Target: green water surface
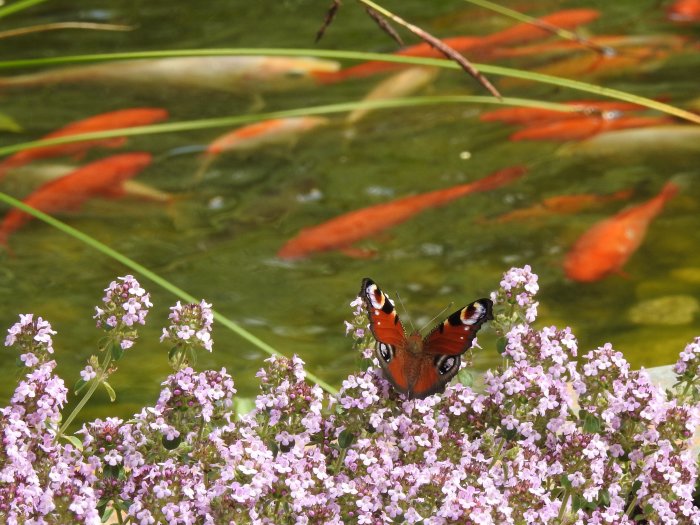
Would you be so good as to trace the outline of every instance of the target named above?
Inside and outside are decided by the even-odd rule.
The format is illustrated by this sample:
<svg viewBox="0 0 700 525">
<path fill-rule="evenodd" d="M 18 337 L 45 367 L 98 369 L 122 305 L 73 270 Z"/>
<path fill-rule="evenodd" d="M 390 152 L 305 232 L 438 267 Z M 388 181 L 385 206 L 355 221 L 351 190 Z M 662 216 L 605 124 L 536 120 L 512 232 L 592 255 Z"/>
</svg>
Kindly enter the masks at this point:
<svg viewBox="0 0 700 525">
<path fill-rule="evenodd" d="M 634 149 L 603 157 L 557 155 L 558 143 L 508 141 L 514 127 L 477 120 L 485 107 L 455 104 L 376 111 L 358 124 L 353 138 L 348 138 L 338 115 L 333 125 L 301 138 L 294 147 L 274 146 L 245 155 L 229 154 L 217 159 L 198 186 L 191 183 L 200 161 L 196 154 L 169 155 L 176 148 L 207 144 L 226 129 L 134 137 L 122 151 L 151 151 L 157 159 L 137 180 L 178 196 L 171 205 L 132 199 L 96 200 L 58 217 L 151 269 L 214 307 L 283 353 L 300 355 L 313 373 L 336 386 L 359 366 L 343 327 L 363 277 L 373 277 L 392 297 L 398 292 L 415 324 L 419 327 L 452 302 L 454 308 L 490 293 L 509 267 L 530 264 L 541 280 L 539 325 L 571 325 L 584 351 L 610 341 L 637 367 L 671 364 L 684 345 L 700 332 L 697 314 L 681 324 L 661 324 L 656 314 L 634 323 L 627 312 L 641 301 L 672 295 L 700 296 L 699 154 L 673 150 L 657 155 Z M 56 31 L 6 39 L 0 49 L 1 60 L 107 52 L 220 47 L 310 48 L 328 2 L 212 0 L 200 3 L 159 0 L 50 1 L 1 20 L 3 29 L 70 20 L 129 24 L 131 32 Z M 18 314 L 32 312 L 49 320 L 59 333 L 54 337 L 60 373 L 72 386 L 100 336 L 91 317 L 108 283 L 129 270 L 49 226 L 35 220 L 9 238 L 12 252 L 0 254 L 0 328 L 12 326 Z M 481 220 L 558 195 L 635 189 L 628 203 L 639 203 L 657 194 L 667 179 L 683 174 L 684 188 L 653 223 L 643 244 L 625 267 L 627 278 L 614 275 L 592 284 L 571 282 L 564 276 L 560 261 L 576 238 L 594 223 L 621 210 L 628 202 L 613 202 L 579 213 L 499 225 Z M 171 122 L 249 113 L 254 98 L 207 91 L 161 88 L 133 90 L 119 86 L 74 85 L 3 91 L 0 110 L 18 122 L 24 131 L 0 133 L 2 146 L 36 139 L 71 121 L 107 111 L 144 105 L 167 108 Z M 377 252 L 373 258 L 357 259 L 333 251 L 295 262 L 279 261 L 274 253 L 297 232 L 351 210 L 470 181 L 511 165 L 529 166 L 528 176 L 502 189 L 472 196 L 429 211 L 360 244 Z M 110 407 L 106 395 L 98 394 L 83 413 L 85 418 L 130 414 L 156 399 L 160 383 L 168 373 L 167 348 L 157 341 L 175 297 L 138 276 L 156 303 L 138 342 L 111 381 L 118 394 L 118 406 Z M 676 33 L 697 40 L 698 30 L 665 22 L 662 5 L 652 0 L 622 0 L 618 2 L 515 1 L 504 4 L 539 16 L 559 9 L 587 6 L 602 10 L 602 17 L 584 30 L 594 34 Z M 661 97 L 679 106 L 698 96 L 698 51 L 672 56 L 653 70 L 579 78 L 652 98 Z M 486 34 L 506 27 L 513 22 L 462 2 L 390 1 L 384 5 L 440 36 Z M 233 375 L 241 395 L 256 393 L 255 373 L 267 355 L 219 326 L 214 331 L 214 353 L 201 357 L 200 367 L 226 367 Z M 318 48 L 389 52 L 396 48 L 355 3 L 346 2 Z M 362 99 L 381 77 L 266 96 L 265 112 Z M 555 101 L 588 98 L 583 94 L 534 83 L 503 88 L 505 95 Z M 427 94 L 483 94 L 482 90 L 461 72 L 444 71 Z M 0 181 L 0 190 L 22 199 L 38 185 L 30 170 Z M 8 402 L 16 372 L 13 353 L 0 351 L 0 403 Z M 480 371 L 498 363 L 493 334 L 485 330 L 475 365 Z M 35 163 L 38 167 L 95 160 L 110 153 L 93 149 L 83 161 L 71 159 Z"/>
</svg>

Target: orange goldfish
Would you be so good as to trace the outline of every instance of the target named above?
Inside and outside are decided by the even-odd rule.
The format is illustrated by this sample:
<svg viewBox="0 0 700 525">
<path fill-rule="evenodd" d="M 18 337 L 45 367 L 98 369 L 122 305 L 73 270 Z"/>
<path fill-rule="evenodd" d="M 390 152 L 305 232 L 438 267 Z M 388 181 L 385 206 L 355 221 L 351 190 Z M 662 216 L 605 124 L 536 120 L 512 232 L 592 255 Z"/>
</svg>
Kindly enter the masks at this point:
<svg viewBox="0 0 700 525">
<path fill-rule="evenodd" d="M 628 102 L 616 101 L 579 100 L 564 102 L 564 104 L 575 107 L 577 111 L 568 112 L 539 108 L 518 107 L 510 108 L 504 108 L 483 113 L 479 116 L 481 121 L 499 121 L 511 124 L 526 124 L 548 122 L 567 119 L 575 119 L 580 118 L 582 114 L 591 114 L 605 112 L 619 112 L 646 109 L 642 106 Z"/>
<path fill-rule="evenodd" d="M 491 222 L 500 223 L 505 223 L 517 220 L 529 219 L 557 214 L 572 214 L 608 202 L 628 199 L 632 194 L 632 190 L 621 190 L 608 195 L 588 194 L 562 195 L 548 198 L 533 206 L 528 208 L 517 209 L 494 218 Z"/>
<path fill-rule="evenodd" d="M 495 189 L 524 175 L 527 170 L 523 167 L 516 166 L 503 169 L 475 182 L 459 185 L 454 187 L 402 198 L 391 202 L 372 206 L 346 213 L 317 226 L 302 229 L 300 233 L 285 244 L 277 253 L 281 259 L 296 259 L 305 257 L 317 252 L 346 248 L 353 243 L 408 220 L 413 216 L 427 209 L 442 206 L 456 199 L 472 193 Z"/>
<path fill-rule="evenodd" d="M 158 108 L 132 108 L 104 113 L 71 123 L 43 137 L 42 140 L 69 136 L 73 135 L 146 125 L 167 119 L 169 114 L 166 110 Z M 4 176 L 7 170 L 27 164 L 35 160 L 65 156 L 79 156 L 84 154 L 93 147 L 100 147 L 115 148 L 124 145 L 126 141 L 126 137 L 117 137 L 113 138 L 93 140 L 32 148 L 21 151 L 9 157 L 0 163 L 0 179 Z"/>
<path fill-rule="evenodd" d="M 575 119 L 567 119 L 528 126 L 510 135 L 509 139 L 513 141 L 530 140 L 540 140 L 559 141 L 582 140 L 603 132 L 608 131 L 632 128 L 656 126 L 671 123 L 671 119 L 667 117 L 627 117 L 607 118 L 600 116 L 581 116 Z"/>
<path fill-rule="evenodd" d="M 64 176 L 44 184 L 23 200 L 24 203 L 46 213 L 52 213 L 63 210 L 77 208 L 84 202 L 94 196 L 113 197 L 121 197 L 124 193 L 123 183 L 136 175 L 152 162 L 151 154 L 138 152 L 121 154 L 108 157 L 81 167 Z M 0 224 L 0 243 L 6 244 L 8 236 L 34 217 L 18 209 L 11 209 Z"/>
<path fill-rule="evenodd" d="M 321 72 L 315 75 L 318 82 L 325 84 L 338 82 L 350 79 L 362 78 L 412 66 L 407 64 L 378 61 L 367 61 L 354 66 L 348 67 L 336 72 Z M 407 56 L 429 58 L 445 58 L 442 53 L 426 43 L 422 42 L 393 53 L 398 56 Z M 481 47 L 482 39 L 478 37 L 464 37 L 460 36 L 441 39 L 444 43 L 456 51 L 462 53 Z"/>
<path fill-rule="evenodd" d="M 507 29 L 484 37 L 461 36 L 445 38 L 441 41 L 459 53 L 476 53 L 477 57 L 488 56 L 494 46 L 521 42 L 545 37 L 552 34 L 548 31 L 530 23 L 521 23 Z M 321 72 L 315 75 L 318 81 L 322 83 L 332 83 L 354 78 L 361 78 L 393 70 L 407 67 L 408 65 L 397 63 L 378 61 L 369 61 L 334 72 Z M 562 11 L 536 19 L 541 22 L 563 28 L 572 28 L 599 18 L 600 12 L 592 9 L 574 9 Z M 443 54 L 425 41 L 394 53 L 399 56 L 407 56 L 431 58 L 444 58 Z"/>
<path fill-rule="evenodd" d="M 700 0 L 676 0 L 667 8 L 666 12 L 668 19 L 677 22 L 700 22 Z"/>
<path fill-rule="evenodd" d="M 519 23 L 509 28 L 490 35 L 483 38 L 483 46 L 511 45 L 545 38 L 552 35 L 552 32 L 537 25 L 532 23 Z M 571 9 L 559 11 L 535 20 L 546 26 L 553 26 L 557 28 L 567 29 L 571 29 L 593 21 L 600 17 L 600 11 L 593 9 Z"/>
<path fill-rule="evenodd" d="M 225 152 L 238 151 L 250 151 L 266 145 L 282 143 L 292 143 L 301 135 L 321 126 L 326 125 L 330 122 L 326 117 L 305 116 L 265 120 L 241 127 L 217 137 L 205 150 L 203 162 L 195 177 L 199 179 L 217 156 Z"/>
<path fill-rule="evenodd" d="M 627 209 L 594 225 L 577 240 L 566 256 L 563 265 L 565 273 L 570 279 L 581 282 L 593 282 L 615 272 L 621 272 L 622 267 L 641 244 L 646 234 L 649 224 L 662 210 L 666 202 L 678 192 L 678 186 L 672 182 L 668 182 L 657 196 L 643 203 Z"/>
<path fill-rule="evenodd" d="M 206 89 L 243 94 L 286 90 L 314 84 L 312 74 L 337 71 L 340 67 L 338 62 L 307 57 L 246 56 L 193 56 L 117 61 L 54 69 L 36 73 L 0 78 L 0 88 L 29 87 L 74 83 L 106 83 L 151 88 L 170 87 Z"/>
</svg>

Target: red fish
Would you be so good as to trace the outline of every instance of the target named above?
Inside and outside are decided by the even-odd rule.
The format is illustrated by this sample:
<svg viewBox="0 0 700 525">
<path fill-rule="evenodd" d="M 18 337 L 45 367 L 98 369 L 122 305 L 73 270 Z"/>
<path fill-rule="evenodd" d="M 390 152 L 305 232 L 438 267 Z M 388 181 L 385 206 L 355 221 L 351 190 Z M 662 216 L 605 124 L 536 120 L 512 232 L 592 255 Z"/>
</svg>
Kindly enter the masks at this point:
<svg viewBox="0 0 700 525">
<path fill-rule="evenodd" d="M 135 152 L 111 156 L 81 167 L 64 176 L 44 184 L 23 200 L 24 203 L 46 213 L 52 213 L 68 209 L 77 209 L 85 201 L 95 196 L 110 197 L 121 197 L 124 193 L 123 183 L 136 175 L 151 163 L 153 157 L 148 153 Z M 34 217 L 18 209 L 11 209 L 0 224 L 0 243 L 6 244 L 8 236 Z"/>
<path fill-rule="evenodd" d="M 609 195 L 587 194 L 563 195 L 548 198 L 533 206 L 528 208 L 517 209 L 494 218 L 491 222 L 500 223 L 505 223 L 517 220 L 529 219 L 557 214 L 572 214 L 605 203 L 618 200 L 626 200 L 632 195 L 633 191 L 628 189 L 618 191 Z"/>
<path fill-rule="evenodd" d="M 484 46 L 511 45 L 540 39 L 553 35 L 551 31 L 530 23 L 521 23 L 483 38 Z M 549 26 L 553 26 L 564 29 L 571 29 L 593 21 L 600 17 L 600 11 L 593 9 L 570 9 L 556 12 L 537 19 L 537 21 Z"/>
<path fill-rule="evenodd" d="M 582 140 L 603 132 L 608 131 L 632 128 L 656 126 L 671 123 L 672 119 L 665 117 L 627 117 L 607 118 L 600 116 L 580 116 L 575 119 L 568 119 L 529 126 L 514 133 L 509 137 L 511 141 L 532 140 L 565 141 Z"/>
<path fill-rule="evenodd" d="M 666 13 L 669 19 L 676 22 L 700 22 L 700 0 L 677 0 L 667 8 Z"/>
<path fill-rule="evenodd" d="M 372 206 L 346 213 L 317 226 L 304 229 L 296 236 L 287 242 L 278 252 L 279 258 L 292 259 L 302 258 L 317 252 L 346 248 L 353 243 L 408 220 L 413 216 L 427 209 L 444 205 L 456 199 L 472 193 L 495 189 L 524 175 L 527 170 L 522 167 L 509 167 L 474 182 L 440 190 L 403 198 L 387 203 Z"/>
<path fill-rule="evenodd" d="M 502 31 L 483 37 L 473 37 L 461 36 L 442 39 L 442 41 L 459 53 L 467 52 L 488 55 L 495 45 L 513 44 L 545 37 L 551 35 L 549 31 L 528 23 L 521 23 Z M 409 66 L 403 64 L 379 61 L 370 61 L 335 72 L 322 72 L 315 75 L 320 83 L 332 83 L 354 78 L 361 78 Z M 536 20 L 562 28 L 573 28 L 577 26 L 594 20 L 600 16 L 600 11 L 589 9 L 574 9 L 560 11 Z M 406 56 L 436 58 L 444 58 L 443 54 L 427 43 L 423 42 L 398 51 L 395 55 Z"/>
<path fill-rule="evenodd" d="M 580 118 L 582 114 L 591 114 L 603 112 L 619 112 L 646 109 L 642 106 L 628 102 L 616 101 L 579 100 L 564 102 L 564 104 L 576 107 L 577 111 L 568 112 L 539 108 L 518 107 L 510 108 L 504 108 L 483 113 L 479 116 L 481 121 L 499 121 L 511 124 L 528 124 Z"/>
<path fill-rule="evenodd" d="M 641 244 L 646 234 L 649 224 L 662 210 L 666 202 L 678 192 L 678 186 L 672 182 L 668 182 L 657 196 L 643 203 L 627 209 L 610 218 L 604 220 L 596 224 L 582 235 L 575 243 L 566 256 L 563 265 L 565 273 L 570 279 L 581 282 L 593 282 L 615 272 L 621 272 L 622 267 Z"/>
<path fill-rule="evenodd" d="M 168 111 L 158 108 L 132 108 L 104 113 L 71 123 L 43 137 L 45 139 L 64 137 L 73 135 L 146 125 L 168 119 Z M 107 139 L 102 139 L 39 147 L 23 150 L 5 159 L 0 165 L 0 178 L 10 169 L 27 164 L 35 160 L 65 156 L 81 156 L 91 148 L 98 147 L 114 148 L 123 146 L 127 140 L 124 136 Z"/>
</svg>

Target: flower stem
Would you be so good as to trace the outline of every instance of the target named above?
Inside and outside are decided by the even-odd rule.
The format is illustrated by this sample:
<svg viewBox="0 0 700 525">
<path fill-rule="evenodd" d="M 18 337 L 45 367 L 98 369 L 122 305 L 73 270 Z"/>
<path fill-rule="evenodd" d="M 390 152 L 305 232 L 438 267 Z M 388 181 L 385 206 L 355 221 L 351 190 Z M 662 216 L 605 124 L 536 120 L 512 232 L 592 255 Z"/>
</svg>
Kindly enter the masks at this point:
<svg viewBox="0 0 700 525">
<path fill-rule="evenodd" d="M 56 436 L 55 440 L 58 440 L 65 432 L 68 427 L 79 413 L 101 383 L 105 376 L 112 359 L 112 345 L 108 344 L 104 361 L 88 390 L 78 404 L 67 418 L 60 428 Z"/>
<path fill-rule="evenodd" d="M 564 517 L 570 494 L 569 489 L 565 489 L 559 513 L 557 520 L 560 525 L 563 523 Z"/>
</svg>

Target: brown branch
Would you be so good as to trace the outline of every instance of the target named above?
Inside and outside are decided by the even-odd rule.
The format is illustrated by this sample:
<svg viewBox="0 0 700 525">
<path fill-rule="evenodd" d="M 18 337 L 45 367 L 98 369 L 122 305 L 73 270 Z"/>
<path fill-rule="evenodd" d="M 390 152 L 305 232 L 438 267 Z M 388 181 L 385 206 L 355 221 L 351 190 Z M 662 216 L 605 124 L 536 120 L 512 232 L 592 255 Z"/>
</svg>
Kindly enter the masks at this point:
<svg viewBox="0 0 700 525">
<path fill-rule="evenodd" d="M 437 38 L 420 28 L 404 20 L 398 16 L 392 13 L 386 12 L 385 14 L 389 16 L 396 22 L 403 26 L 433 47 L 439 51 L 448 58 L 458 63 L 462 68 L 466 72 L 470 75 L 489 91 L 491 94 L 500 100 L 502 97 L 500 93 L 486 77 L 481 73 L 461 54 Z"/>
<path fill-rule="evenodd" d="M 315 42 L 318 43 L 325 33 L 326 30 L 330 25 L 333 21 L 341 5 L 341 0 L 333 0 L 331 4 L 326 13 L 324 21 L 322 25 L 318 31 L 316 35 Z"/>
<path fill-rule="evenodd" d="M 375 21 L 382 30 L 386 33 L 402 47 L 405 45 L 399 34 L 396 31 L 382 15 L 372 8 L 366 5 L 366 11 L 369 16 Z"/>
</svg>

